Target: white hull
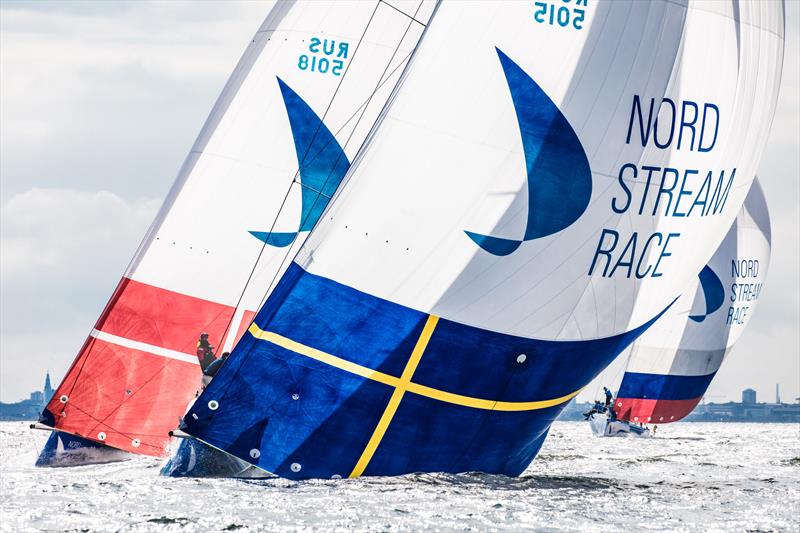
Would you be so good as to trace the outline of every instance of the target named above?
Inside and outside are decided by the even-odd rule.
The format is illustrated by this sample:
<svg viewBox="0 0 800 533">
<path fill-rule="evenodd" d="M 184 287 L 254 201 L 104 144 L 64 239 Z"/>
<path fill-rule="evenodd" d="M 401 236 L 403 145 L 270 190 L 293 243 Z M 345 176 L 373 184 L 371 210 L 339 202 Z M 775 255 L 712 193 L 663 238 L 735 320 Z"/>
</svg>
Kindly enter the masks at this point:
<svg viewBox="0 0 800 533">
<path fill-rule="evenodd" d="M 630 436 L 639 437 L 650 437 L 650 430 L 621 420 L 609 420 L 605 414 L 594 413 L 588 419 L 592 432 L 595 436 L 602 437 Z"/>
</svg>

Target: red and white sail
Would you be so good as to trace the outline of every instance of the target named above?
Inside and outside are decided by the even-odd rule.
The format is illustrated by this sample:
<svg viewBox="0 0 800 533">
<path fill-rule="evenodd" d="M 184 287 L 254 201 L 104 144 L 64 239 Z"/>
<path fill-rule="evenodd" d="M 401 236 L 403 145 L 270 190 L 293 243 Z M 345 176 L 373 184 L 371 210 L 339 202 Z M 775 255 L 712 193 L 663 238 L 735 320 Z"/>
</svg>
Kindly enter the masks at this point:
<svg viewBox="0 0 800 533">
<path fill-rule="evenodd" d="M 199 335 L 205 332 L 218 354 L 231 349 L 315 222 L 308 215 L 309 189 L 323 202 L 312 202 L 317 218 L 335 190 L 313 158 L 333 145 L 339 152 L 330 165 L 349 164 L 371 128 L 396 83 L 433 10 L 433 3 L 425 0 L 396 0 L 390 4 L 377 1 L 286 1 L 274 7 L 256 33 L 226 85 L 183 166 L 162 207 L 103 312 L 40 420 L 49 426 L 136 453 L 162 456 L 169 441 L 168 432 L 177 426 L 188 402 L 195 396 L 202 376 L 196 352 Z M 320 191 L 309 185 L 300 168 L 312 164 L 316 179 L 324 179 Z M 279 243 L 259 236 L 272 233 L 291 236 Z M 315 123 L 313 132 L 302 129 Z"/>
</svg>

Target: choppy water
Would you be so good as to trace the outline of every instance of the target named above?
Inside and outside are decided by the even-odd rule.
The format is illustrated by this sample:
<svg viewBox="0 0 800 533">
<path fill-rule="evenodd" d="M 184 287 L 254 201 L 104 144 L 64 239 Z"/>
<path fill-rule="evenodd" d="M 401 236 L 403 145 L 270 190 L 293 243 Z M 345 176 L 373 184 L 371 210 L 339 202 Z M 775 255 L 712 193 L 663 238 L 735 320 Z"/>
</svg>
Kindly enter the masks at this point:
<svg viewBox="0 0 800 533">
<path fill-rule="evenodd" d="M 159 462 L 142 458 L 122 463 L 63 469 L 38 469 L 31 466 L 46 434 L 28 430 L 25 423 L 0 423 L 0 494 L 1 502 L 0 531 L 239 531 L 316 529 L 323 530 L 477 530 L 614 531 L 634 529 L 697 531 L 800 531 L 800 426 L 793 424 L 714 424 L 684 423 L 661 427 L 655 439 L 594 438 L 585 423 L 556 423 L 538 458 L 520 479 L 478 474 L 450 475 L 412 475 L 396 478 L 368 478 L 353 480 L 295 482 L 277 479 L 257 481 L 174 479 L 158 477 Z"/>
</svg>

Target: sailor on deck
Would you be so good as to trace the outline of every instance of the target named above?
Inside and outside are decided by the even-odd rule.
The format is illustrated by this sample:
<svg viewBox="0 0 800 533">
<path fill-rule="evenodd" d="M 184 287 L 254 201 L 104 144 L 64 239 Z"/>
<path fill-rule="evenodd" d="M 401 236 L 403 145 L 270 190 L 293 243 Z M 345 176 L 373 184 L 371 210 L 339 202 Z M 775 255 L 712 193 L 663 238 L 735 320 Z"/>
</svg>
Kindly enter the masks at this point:
<svg viewBox="0 0 800 533">
<path fill-rule="evenodd" d="M 605 401 L 605 407 L 608 409 L 612 402 L 613 395 L 610 390 L 606 387 L 604 387 Z"/>
<path fill-rule="evenodd" d="M 209 334 L 205 332 L 201 333 L 201 334 L 197 344 L 196 354 L 198 358 L 202 370 L 204 373 L 209 366 L 214 362 L 216 358 L 213 352 L 214 348 L 208 340 Z"/>
</svg>

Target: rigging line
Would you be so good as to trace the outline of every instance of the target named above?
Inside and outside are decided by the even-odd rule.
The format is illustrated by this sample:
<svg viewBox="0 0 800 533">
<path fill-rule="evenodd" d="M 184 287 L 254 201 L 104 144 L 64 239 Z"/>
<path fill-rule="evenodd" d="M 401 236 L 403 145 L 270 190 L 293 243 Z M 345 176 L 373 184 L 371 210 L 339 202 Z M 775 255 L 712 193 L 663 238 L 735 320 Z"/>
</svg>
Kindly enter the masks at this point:
<svg viewBox="0 0 800 533">
<path fill-rule="evenodd" d="M 102 424 L 121 434 L 121 432 L 109 425 L 106 421 L 110 417 L 117 413 L 127 402 L 159 376 L 169 366 L 178 361 L 173 359 L 167 359 L 162 366 L 155 371 L 146 381 L 128 395 L 112 410 L 101 419 L 95 417 L 85 413 L 98 423 L 92 428 L 92 431 L 97 428 L 97 425 Z M 214 323 L 218 317 L 226 311 L 220 310 L 212 320 L 205 325 L 207 326 Z M 191 346 L 192 342 L 191 340 L 187 345 Z M 221 339 L 224 345 L 224 336 Z M 97 340 L 97 337 L 92 337 L 92 339 Z M 232 315 L 235 315 L 235 310 Z M 201 378 L 202 376 L 202 369 L 201 371 Z M 218 346 L 218 352 L 220 347 Z"/>
<path fill-rule="evenodd" d="M 317 194 L 326 198 L 331 199 L 331 196 L 326 195 L 323 191 L 314 188 L 308 185 L 297 179 L 296 178 L 293 182 L 304 188 L 309 190 Z M 327 179 L 323 186 L 327 184 Z M 338 164 L 338 158 L 337 160 L 335 164 Z M 302 227 L 302 220 L 301 225 Z"/>
<path fill-rule="evenodd" d="M 357 55 L 358 51 L 380 5 L 380 1 L 378 1 L 357 43 L 352 56 L 320 120 L 320 123 L 314 133 L 306 151 L 302 158 L 298 158 L 298 167 L 283 198 L 270 227 L 268 234 L 273 232 L 278 219 L 284 208 L 295 180 L 299 177 L 301 169 L 309 150 L 323 125 L 325 118 L 330 110 L 335 99 Z M 238 309 L 251 282 L 264 251 L 268 245 L 265 239 L 248 276 L 245 282 L 234 309 Z M 227 336 L 233 321 L 233 315 L 228 322 L 223 333 L 223 339 Z"/>
<path fill-rule="evenodd" d="M 320 118 L 320 122 L 302 158 L 298 158 L 298 168 L 283 198 L 276 214 L 269 229 L 268 234 L 273 232 L 278 219 L 283 211 L 293 186 L 299 175 L 308 153 L 324 123 L 326 117 L 330 110 L 347 74 L 352 66 L 363 41 L 381 4 L 380 0 L 375 3 L 373 11 L 357 43 L 352 56 L 323 114 Z M 238 309 L 251 282 L 267 244 L 265 240 L 254 263 L 234 308 Z M 284 258 L 269 285 L 268 293 L 275 279 L 291 249 L 292 245 L 290 245 Z M 227 336 L 229 330 L 232 324 L 233 317 L 226 326 L 223 337 Z M 365 104 L 364 111 L 368 107 Z M 255 320 L 255 314 L 251 322 Z M 261 304 L 258 305 L 260 310 Z"/>
<path fill-rule="evenodd" d="M 412 57 L 419 47 L 423 37 L 424 37 L 424 32 L 428 29 L 426 28 L 422 34 L 409 54 L 407 62 L 405 63 L 404 70 L 394 87 L 393 90 L 397 90 L 397 84 L 399 84 L 402 79 L 403 75 L 410 64 Z M 234 378 L 238 375 L 249 358 L 252 354 L 252 351 L 248 351 L 247 353 L 243 355 L 242 360 L 238 367 L 233 371 Z M 370 136 L 368 135 L 364 140 L 359 147 L 356 157 L 357 157 L 359 153 L 363 150 Z M 227 386 L 222 392 L 222 396 L 225 396 L 230 387 L 234 383 L 235 379 L 231 379 Z M 260 303 L 259 308 L 260 309 L 265 301 L 268 293 L 269 293 L 269 288 L 262 300 L 262 303 Z M 253 317 L 250 322 L 250 326 L 255 323 L 255 319 L 258 313 L 256 313 Z M 418 12 L 425 0 L 420 0 L 420 3 L 417 8 L 417 12 Z M 211 413 L 210 417 L 213 419 L 217 411 Z M 383 107 L 384 111 L 388 103 L 388 99 Z M 397 45 L 398 49 L 402 42 L 402 38 Z M 347 183 L 342 183 L 339 188 L 341 189 Z M 301 249 L 302 249 L 302 245 L 296 254 L 295 252 L 295 258 Z M 436 9 L 434 9 L 434 13 L 431 16 L 431 20 L 435 14 Z M 438 9 L 439 2 L 442 0 L 438 0 L 436 6 Z M 274 282 L 274 276 L 272 281 L 270 287 Z M 288 251 L 284 259 L 288 256 Z M 372 127 L 374 128 L 375 124 L 374 122 Z M 271 316 L 268 322 L 271 321 Z M 380 117 L 382 113 L 378 115 Z M 377 12 L 377 5 L 376 10 Z M 374 17 L 374 11 L 373 14 Z M 362 115 L 363 118 L 363 112 Z M 377 118 L 376 121 L 377 124 Z M 263 252 L 263 246 L 262 249 Z M 254 268 L 255 271 L 255 265 Z M 366 29 L 365 32 L 366 34 Z M 394 57 L 394 52 L 393 55 Z M 365 108 L 366 110 L 366 105 Z M 252 277 L 252 272 L 251 275 Z"/>
<path fill-rule="evenodd" d="M 421 25 L 421 26 L 426 27 L 426 24 L 419 20 L 415 18 L 419 10 L 419 5 L 413 16 L 408 14 L 397 7 L 391 4 L 385 0 L 379 0 L 379 2 L 386 5 L 391 8 Z"/>
<path fill-rule="evenodd" d="M 360 116 L 345 142 L 342 151 L 338 154 L 335 162 L 332 166 L 321 188 L 323 191 L 343 154 L 344 150 L 351 141 L 357 127 L 365 115 L 370 103 L 382 84 L 381 83 L 395 58 L 400 47 L 405 40 L 411 27 L 410 21 L 403 34 L 399 40 L 386 66 L 378 79 L 378 83 L 369 96 Z M 274 284 L 277 280 L 278 273 L 282 270 L 291 252 L 291 247 L 289 247 L 286 252 L 282 261 L 272 278 L 259 305 L 259 309 L 263 306 Z M 300 225 L 302 227 L 308 219 L 319 201 L 319 195 L 317 195 L 311 208 L 305 218 Z M 425 1 L 421 0 L 417 7 L 415 16 Z M 292 262 L 296 258 L 302 248 L 302 244 L 295 253 Z M 357 151 L 361 151 L 366 142 L 366 137 L 365 139 Z M 314 231 L 313 230 L 322 218 L 321 216 L 310 231 Z M 265 327 L 269 325 L 272 317 L 265 323 Z"/>
</svg>

